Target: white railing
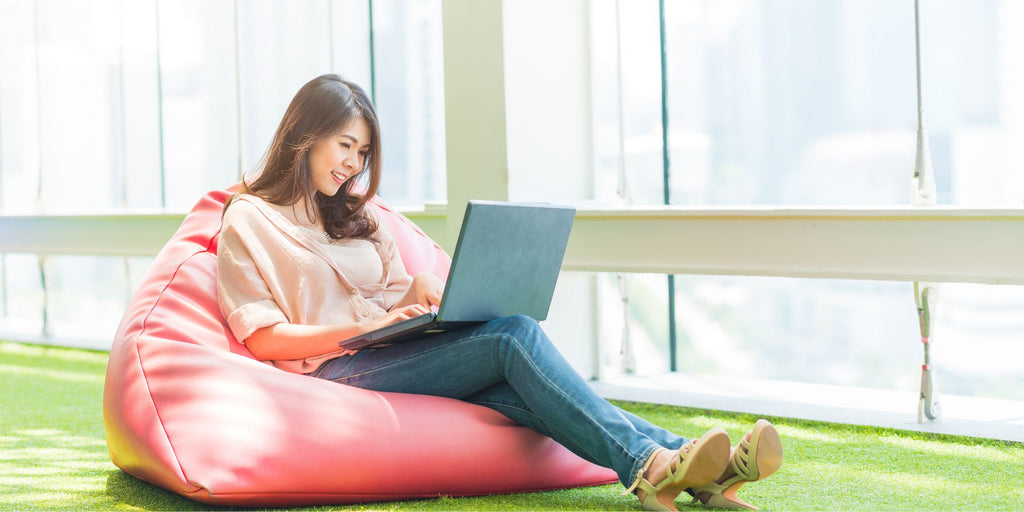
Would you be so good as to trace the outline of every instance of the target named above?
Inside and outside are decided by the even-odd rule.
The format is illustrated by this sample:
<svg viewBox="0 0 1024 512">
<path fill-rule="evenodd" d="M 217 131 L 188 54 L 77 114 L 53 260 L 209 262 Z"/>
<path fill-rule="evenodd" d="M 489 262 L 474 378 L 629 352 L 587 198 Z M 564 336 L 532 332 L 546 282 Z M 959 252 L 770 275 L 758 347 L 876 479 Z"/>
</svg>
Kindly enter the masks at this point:
<svg viewBox="0 0 1024 512">
<path fill-rule="evenodd" d="M 993 209 L 940 207 L 918 208 L 727 208 L 640 207 L 627 209 L 585 209 L 578 212 L 564 264 L 566 270 L 682 274 L 744 275 L 880 280 L 1024 284 L 1024 209 Z M 132 256 L 154 256 L 185 218 L 183 214 L 149 214 L 117 215 L 28 215 L 0 216 L 0 252 Z M 403 211 L 432 237 L 442 242 L 449 233 L 443 207 Z"/>
</svg>

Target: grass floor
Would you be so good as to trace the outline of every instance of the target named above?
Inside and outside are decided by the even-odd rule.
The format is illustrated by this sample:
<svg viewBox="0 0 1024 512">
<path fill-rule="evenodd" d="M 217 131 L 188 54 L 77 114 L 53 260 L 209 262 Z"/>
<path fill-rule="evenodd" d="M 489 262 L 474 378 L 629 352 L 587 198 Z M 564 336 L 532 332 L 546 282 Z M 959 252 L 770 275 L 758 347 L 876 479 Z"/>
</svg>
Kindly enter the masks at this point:
<svg viewBox="0 0 1024 512">
<path fill-rule="evenodd" d="M 771 479 L 742 488 L 741 496 L 765 510 L 1021 510 L 1024 506 L 1024 445 L 1020 444 L 773 418 L 783 438 L 786 458 L 782 468 Z M 207 510 L 211 508 L 147 484 L 122 472 L 110 462 L 104 439 L 101 404 L 107 353 L 0 342 L 0 510 Z M 620 496 L 620 485 L 558 491 L 471 498 L 446 498 L 344 507 L 318 507 L 313 510 L 640 510 L 636 498 Z M 743 415 L 624 402 L 622 406 L 663 426 L 693 437 L 713 425 L 726 428 L 735 441 L 756 418 Z M 704 507 L 679 500 L 681 510 L 698 510 Z"/>
</svg>

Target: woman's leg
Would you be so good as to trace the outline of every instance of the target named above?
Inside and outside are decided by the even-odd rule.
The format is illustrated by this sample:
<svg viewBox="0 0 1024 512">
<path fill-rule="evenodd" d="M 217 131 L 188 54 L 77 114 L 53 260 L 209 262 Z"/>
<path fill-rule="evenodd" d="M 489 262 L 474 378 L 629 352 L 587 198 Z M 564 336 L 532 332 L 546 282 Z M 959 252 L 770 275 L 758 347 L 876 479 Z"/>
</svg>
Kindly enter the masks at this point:
<svg viewBox="0 0 1024 512">
<path fill-rule="evenodd" d="M 502 413 L 518 424 L 532 429 L 550 437 L 554 437 L 552 430 L 535 414 L 529 408 L 522 399 L 507 382 L 502 382 L 463 398 L 464 401 L 488 407 Z M 620 408 L 619 410 L 631 422 L 636 430 L 646 435 L 658 444 L 672 450 L 677 450 L 689 440 L 668 430 L 653 424 L 644 419 Z M 572 445 L 572 440 L 563 440 L 558 441 L 575 453 L 580 453 L 582 450 Z"/>
<path fill-rule="evenodd" d="M 514 316 L 495 320 L 479 326 L 446 333 L 383 349 L 361 351 L 352 356 L 337 358 L 326 363 L 311 375 L 359 387 L 380 391 L 415 393 L 463 399 L 505 381 L 522 400 L 528 410 L 541 421 L 547 434 L 585 458 L 616 471 L 621 482 L 628 487 L 647 460 L 662 445 L 636 427 L 627 414 L 598 396 L 563 358 L 534 320 L 523 316 Z"/>
</svg>

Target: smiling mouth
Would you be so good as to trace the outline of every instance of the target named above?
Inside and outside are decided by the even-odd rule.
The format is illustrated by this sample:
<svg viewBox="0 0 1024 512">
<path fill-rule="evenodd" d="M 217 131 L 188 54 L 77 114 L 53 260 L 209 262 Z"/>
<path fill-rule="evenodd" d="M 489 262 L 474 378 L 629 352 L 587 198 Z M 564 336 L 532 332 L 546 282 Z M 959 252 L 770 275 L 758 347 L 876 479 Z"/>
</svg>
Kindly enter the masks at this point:
<svg viewBox="0 0 1024 512">
<path fill-rule="evenodd" d="M 348 177 L 338 172 L 334 171 L 330 172 L 335 179 L 335 180 L 341 183 L 342 183 L 349 178 Z"/>
</svg>

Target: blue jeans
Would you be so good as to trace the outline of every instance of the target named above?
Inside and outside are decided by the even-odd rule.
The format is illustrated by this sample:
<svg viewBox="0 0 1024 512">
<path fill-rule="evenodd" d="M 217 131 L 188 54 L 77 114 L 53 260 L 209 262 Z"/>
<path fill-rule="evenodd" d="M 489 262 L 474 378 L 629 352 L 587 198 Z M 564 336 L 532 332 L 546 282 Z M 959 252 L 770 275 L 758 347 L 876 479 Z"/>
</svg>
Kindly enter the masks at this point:
<svg viewBox="0 0 1024 512">
<path fill-rule="evenodd" d="M 618 408 L 597 395 L 559 353 L 535 320 L 524 316 L 510 316 L 473 327 L 457 330 L 386 348 L 362 351 L 327 361 L 309 375 L 369 390 L 433 395 L 459 399 L 497 410 L 516 422 L 552 438 L 584 459 L 614 469 L 623 485 L 630 485 L 649 456 L 660 446 L 676 450 L 688 440 Z"/>
</svg>

